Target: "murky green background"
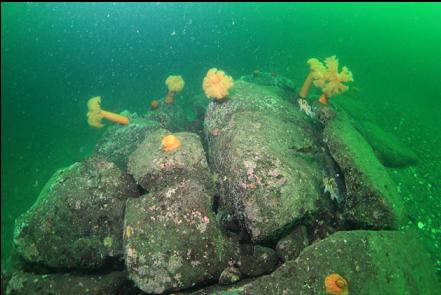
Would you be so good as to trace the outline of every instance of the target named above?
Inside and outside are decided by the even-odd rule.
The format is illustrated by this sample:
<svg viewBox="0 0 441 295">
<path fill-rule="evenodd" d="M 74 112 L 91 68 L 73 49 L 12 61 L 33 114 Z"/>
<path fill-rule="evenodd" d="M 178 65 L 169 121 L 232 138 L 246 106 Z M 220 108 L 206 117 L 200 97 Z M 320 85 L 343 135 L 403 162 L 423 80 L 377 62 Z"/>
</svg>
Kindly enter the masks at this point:
<svg viewBox="0 0 441 295">
<path fill-rule="evenodd" d="M 42 187 L 53 172 L 89 155 L 103 131 L 90 128 L 86 120 L 86 102 L 91 96 L 101 95 L 106 109 L 119 112 L 124 109 L 140 113 L 147 112 L 150 100 L 163 97 L 166 91 L 164 80 L 170 74 L 182 74 L 186 81 L 183 104 L 201 91 L 202 78 L 210 67 L 219 67 L 236 79 L 257 69 L 282 74 L 301 84 L 308 71 L 306 60 L 311 57 L 324 58 L 334 54 L 353 72 L 358 93 L 357 97 L 366 107 L 365 115 L 388 131 L 393 133 L 414 150 L 423 161 L 416 167 L 388 170 L 399 186 L 414 227 L 421 222 L 419 231 L 440 269 L 441 211 L 441 4 L 267 4 L 263 3 L 189 4 L 166 3 L 126 4 L 1 3 L 1 239 L 2 267 L 10 249 L 14 219 L 33 203 Z"/>
</svg>

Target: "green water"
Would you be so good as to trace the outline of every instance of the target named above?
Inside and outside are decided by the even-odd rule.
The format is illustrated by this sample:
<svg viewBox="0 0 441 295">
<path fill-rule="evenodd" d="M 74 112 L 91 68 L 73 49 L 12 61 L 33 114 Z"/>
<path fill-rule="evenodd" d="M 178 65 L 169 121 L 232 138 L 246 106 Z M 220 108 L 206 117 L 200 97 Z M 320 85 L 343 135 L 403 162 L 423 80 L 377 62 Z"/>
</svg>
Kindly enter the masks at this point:
<svg viewBox="0 0 441 295">
<path fill-rule="evenodd" d="M 440 269 L 441 217 L 441 114 L 441 74 L 441 4 L 273 4 L 257 3 L 201 4 L 197 3 L 95 4 L 63 4 L 1 3 L 1 242 L 2 266 L 10 252 L 14 219 L 32 205 L 41 189 L 54 171 L 90 155 L 103 130 L 90 129 L 86 120 L 86 100 L 92 96 L 101 95 L 108 109 L 118 111 L 125 109 L 140 113 L 147 112 L 150 100 L 161 98 L 165 92 L 164 79 L 170 74 L 181 74 L 185 79 L 184 103 L 201 92 L 201 80 L 209 68 L 218 66 L 236 79 L 257 69 L 281 74 L 300 84 L 309 70 L 305 60 L 311 57 L 324 58 L 334 54 L 353 72 L 359 100 L 366 106 L 365 116 L 395 135 L 415 151 L 422 160 L 416 167 L 388 170 L 401 189 L 406 206 L 415 224 L 421 223 L 419 231 L 426 246 Z"/>
</svg>

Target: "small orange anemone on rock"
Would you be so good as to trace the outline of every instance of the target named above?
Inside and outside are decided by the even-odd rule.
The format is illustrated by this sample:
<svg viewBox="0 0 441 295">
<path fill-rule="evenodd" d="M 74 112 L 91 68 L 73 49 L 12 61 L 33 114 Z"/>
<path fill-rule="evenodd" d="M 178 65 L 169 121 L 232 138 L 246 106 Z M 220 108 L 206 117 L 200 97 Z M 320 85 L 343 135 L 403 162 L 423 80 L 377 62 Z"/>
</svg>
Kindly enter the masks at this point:
<svg viewBox="0 0 441 295">
<path fill-rule="evenodd" d="M 334 273 L 329 275 L 325 278 L 325 285 L 326 293 L 332 295 L 347 295 L 349 294 L 348 285 L 347 281 L 341 276 L 338 274 Z"/>
<path fill-rule="evenodd" d="M 180 141 L 176 136 L 172 135 L 167 135 L 169 136 L 165 136 L 162 140 L 162 147 L 163 151 L 168 152 L 169 152 L 173 151 L 177 149 L 181 146 L 181 142 Z"/>
<path fill-rule="evenodd" d="M 165 101 L 168 104 L 172 104 L 174 101 L 175 94 L 183 90 L 185 83 L 182 77 L 183 76 L 175 75 L 171 75 L 166 79 L 165 84 L 166 84 L 168 88 L 168 92 Z"/>
<path fill-rule="evenodd" d="M 229 93 L 229 89 L 234 85 L 233 77 L 226 75 L 224 71 L 219 70 L 215 68 L 211 68 L 207 73 L 203 81 L 203 89 L 206 95 L 206 96 L 218 101 L 221 101 L 227 97 Z"/>
<path fill-rule="evenodd" d="M 152 100 L 150 104 L 150 107 L 153 111 L 153 109 L 157 109 L 159 105 L 159 101 L 157 100 Z"/>
</svg>

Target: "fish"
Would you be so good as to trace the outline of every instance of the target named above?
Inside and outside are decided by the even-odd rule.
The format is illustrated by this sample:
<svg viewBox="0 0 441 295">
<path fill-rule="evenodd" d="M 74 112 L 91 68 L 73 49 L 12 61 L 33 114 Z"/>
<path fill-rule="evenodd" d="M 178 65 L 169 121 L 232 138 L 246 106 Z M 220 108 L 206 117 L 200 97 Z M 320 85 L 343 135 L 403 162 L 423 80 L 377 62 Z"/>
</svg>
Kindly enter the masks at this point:
<svg viewBox="0 0 441 295">
<path fill-rule="evenodd" d="M 331 200 L 335 200 L 338 204 L 340 204 L 343 198 L 342 197 L 339 193 L 338 186 L 336 181 L 335 178 L 331 177 L 326 177 L 324 178 L 323 179 L 324 189 L 324 193 L 329 193 L 331 198 Z"/>
<path fill-rule="evenodd" d="M 311 107 L 305 99 L 301 98 L 300 97 L 297 101 L 299 105 L 300 109 L 301 110 L 306 113 L 309 117 L 314 118 L 316 114 L 315 113 L 312 109 Z"/>
</svg>

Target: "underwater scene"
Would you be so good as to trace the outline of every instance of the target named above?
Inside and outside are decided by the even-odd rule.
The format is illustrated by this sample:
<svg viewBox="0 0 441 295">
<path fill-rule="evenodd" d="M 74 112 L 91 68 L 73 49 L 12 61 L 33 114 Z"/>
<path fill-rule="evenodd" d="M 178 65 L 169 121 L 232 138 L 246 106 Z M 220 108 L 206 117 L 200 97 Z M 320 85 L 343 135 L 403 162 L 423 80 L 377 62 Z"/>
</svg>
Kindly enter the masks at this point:
<svg viewBox="0 0 441 295">
<path fill-rule="evenodd" d="M 441 3 L 32 3 L 1 3 L 1 294 L 294 294 L 441 294 Z"/>
</svg>

